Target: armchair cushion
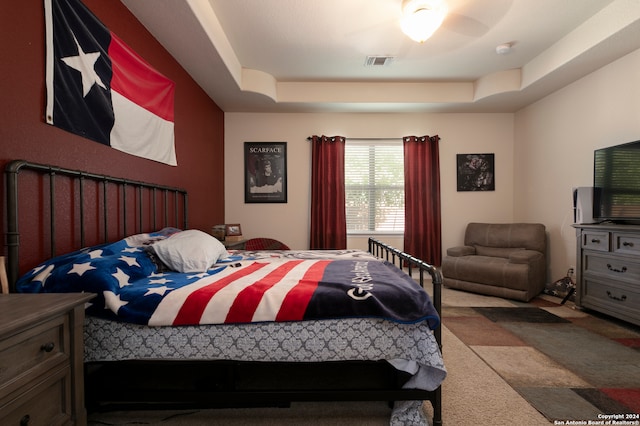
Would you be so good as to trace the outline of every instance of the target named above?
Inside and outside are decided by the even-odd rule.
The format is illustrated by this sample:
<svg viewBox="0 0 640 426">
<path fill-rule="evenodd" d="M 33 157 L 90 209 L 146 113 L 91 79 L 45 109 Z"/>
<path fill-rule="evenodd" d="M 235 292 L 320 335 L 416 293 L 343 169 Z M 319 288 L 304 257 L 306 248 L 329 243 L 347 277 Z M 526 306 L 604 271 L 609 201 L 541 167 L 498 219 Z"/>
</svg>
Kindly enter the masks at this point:
<svg viewBox="0 0 640 426">
<path fill-rule="evenodd" d="M 458 247 L 454 247 L 447 249 L 447 255 L 456 257 L 476 254 L 476 251 L 474 247 L 468 246 L 460 246 Z"/>
<path fill-rule="evenodd" d="M 516 252 L 526 250 L 523 248 L 514 248 L 494 247 L 476 246 L 475 250 L 477 255 L 483 256 L 508 258 Z"/>
<path fill-rule="evenodd" d="M 529 250 L 523 249 L 525 250 L 514 251 L 509 257 L 509 261 L 512 263 L 518 263 L 529 264 L 535 261 L 542 260 L 543 254 L 537 251 Z"/>
<path fill-rule="evenodd" d="M 544 290 L 546 282 L 546 231 L 544 225 L 531 223 L 497 224 L 469 223 L 465 232 L 464 245 L 447 249 L 447 254 L 442 263 L 443 282 L 445 286 L 485 294 L 519 300 L 528 301 Z"/>
</svg>

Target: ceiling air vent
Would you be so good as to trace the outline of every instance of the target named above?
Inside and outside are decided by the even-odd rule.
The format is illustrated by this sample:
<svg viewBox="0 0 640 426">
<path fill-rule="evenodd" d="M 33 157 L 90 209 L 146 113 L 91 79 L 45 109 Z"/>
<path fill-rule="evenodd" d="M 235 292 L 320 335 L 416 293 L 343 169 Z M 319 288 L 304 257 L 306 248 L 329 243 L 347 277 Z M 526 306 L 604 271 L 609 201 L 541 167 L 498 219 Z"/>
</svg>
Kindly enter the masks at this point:
<svg viewBox="0 0 640 426">
<path fill-rule="evenodd" d="M 382 66 L 389 65 L 393 62 L 394 58 L 395 57 L 389 56 L 367 56 L 365 62 L 365 66 Z"/>
</svg>

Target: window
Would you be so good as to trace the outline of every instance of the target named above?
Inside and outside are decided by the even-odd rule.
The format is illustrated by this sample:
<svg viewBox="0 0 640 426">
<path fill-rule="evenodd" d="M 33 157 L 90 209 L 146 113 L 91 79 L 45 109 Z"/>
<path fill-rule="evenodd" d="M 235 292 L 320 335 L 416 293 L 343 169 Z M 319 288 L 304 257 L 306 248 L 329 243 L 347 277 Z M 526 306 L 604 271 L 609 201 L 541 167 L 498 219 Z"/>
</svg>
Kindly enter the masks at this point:
<svg viewBox="0 0 640 426">
<path fill-rule="evenodd" d="M 348 234 L 367 233 L 404 233 L 404 169 L 403 146 L 401 140 L 347 140 L 345 146 L 345 181 L 347 230 Z"/>
</svg>

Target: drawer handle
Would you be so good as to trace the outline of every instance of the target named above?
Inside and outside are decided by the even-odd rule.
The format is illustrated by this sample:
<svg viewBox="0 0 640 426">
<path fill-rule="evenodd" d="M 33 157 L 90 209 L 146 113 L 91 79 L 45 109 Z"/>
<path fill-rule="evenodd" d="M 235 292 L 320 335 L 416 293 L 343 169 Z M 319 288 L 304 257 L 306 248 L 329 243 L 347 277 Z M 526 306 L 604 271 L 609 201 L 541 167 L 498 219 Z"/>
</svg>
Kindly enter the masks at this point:
<svg viewBox="0 0 640 426">
<path fill-rule="evenodd" d="M 607 291 L 607 296 L 611 299 L 618 301 L 622 301 L 622 302 L 626 301 L 627 298 L 626 295 L 622 295 L 621 297 L 617 297 L 613 295 L 612 294 L 610 291 Z"/>
<path fill-rule="evenodd" d="M 591 243 L 597 244 L 601 242 L 599 241 L 601 240 L 593 238 L 591 241 Z"/>
<path fill-rule="evenodd" d="M 634 243 L 632 242 L 624 241 L 622 245 L 625 247 L 633 247 L 634 245 Z"/>
<path fill-rule="evenodd" d="M 624 266 L 620 269 L 613 268 L 611 264 L 607 264 L 607 267 L 610 271 L 618 273 L 625 273 L 627 270 L 627 268 L 628 267 Z"/>
<path fill-rule="evenodd" d="M 53 342 L 49 342 L 45 344 L 44 343 L 41 347 L 41 350 L 47 353 L 49 353 L 53 351 L 55 347 L 55 345 Z"/>
<path fill-rule="evenodd" d="M 20 420 L 20 426 L 25 426 L 29 424 L 30 420 L 30 415 L 24 415 Z"/>
</svg>

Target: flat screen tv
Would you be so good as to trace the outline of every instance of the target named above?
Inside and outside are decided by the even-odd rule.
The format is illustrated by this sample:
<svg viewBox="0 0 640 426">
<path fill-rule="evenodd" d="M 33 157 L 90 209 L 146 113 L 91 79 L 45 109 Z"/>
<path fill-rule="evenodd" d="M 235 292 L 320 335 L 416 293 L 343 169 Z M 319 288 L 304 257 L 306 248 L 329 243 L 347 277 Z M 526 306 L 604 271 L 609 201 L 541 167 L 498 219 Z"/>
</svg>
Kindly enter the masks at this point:
<svg viewBox="0 0 640 426">
<path fill-rule="evenodd" d="M 640 224 L 640 140 L 620 145 L 594 150 L 594 172 L 593 217 L 596 222 L 606 222 Z"/>
</svg>

